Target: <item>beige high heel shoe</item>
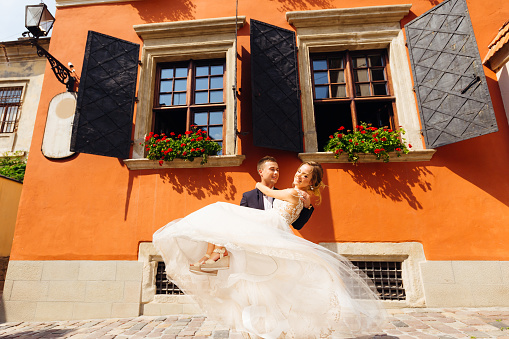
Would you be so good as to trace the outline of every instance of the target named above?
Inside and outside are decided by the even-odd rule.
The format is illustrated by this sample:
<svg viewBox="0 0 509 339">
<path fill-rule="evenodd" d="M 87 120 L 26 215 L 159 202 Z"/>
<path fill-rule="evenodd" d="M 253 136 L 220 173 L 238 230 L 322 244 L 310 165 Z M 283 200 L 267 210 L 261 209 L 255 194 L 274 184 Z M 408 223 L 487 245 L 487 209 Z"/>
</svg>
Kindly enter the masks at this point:
<svg viewBox="0 0 509 339">
<path fill-rule="evenodd" d="M 212 252 L 219 253 L 220 257 L 216 261 L 209 259 L 204 262 L 200 267 L 201 270 L 207 272 L 220 270 L 229 268 L 229 255 L 224 255 L 225 251 L 224 247 L 223 249 L 216 249 Z"/>
<path fill-rule="evenodd" d="M 205 275 L 217 276 L 217 270 L 209 271 L 203 271 L 202 272 L 201 267 L 206 261 L 198 261 L 197 263 L 191 264 L 189 269 L 191 273 Z M 208 258 L 210 258 L 210 255 L 208 254 L 203 255 Z"/>
</svg>

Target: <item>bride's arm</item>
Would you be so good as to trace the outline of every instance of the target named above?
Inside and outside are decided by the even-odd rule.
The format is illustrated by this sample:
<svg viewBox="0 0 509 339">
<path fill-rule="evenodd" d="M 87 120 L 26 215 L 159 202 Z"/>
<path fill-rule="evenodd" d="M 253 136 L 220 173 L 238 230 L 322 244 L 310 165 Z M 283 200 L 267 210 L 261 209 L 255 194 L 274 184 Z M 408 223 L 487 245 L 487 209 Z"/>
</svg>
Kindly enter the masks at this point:
<svg viewBox="0 0 509 339">
<path fill-rule="evenodd" d="M 276 190 L 271 189 L 259 182 L 255 184 L 257 189 L 258 189 L 264 194 L 270 197 L 272 197 L 281 200 L 287 201 L 295 204 L 298 202 L 299 198 L 298 196 L 293 189 Z"/>
</svg>

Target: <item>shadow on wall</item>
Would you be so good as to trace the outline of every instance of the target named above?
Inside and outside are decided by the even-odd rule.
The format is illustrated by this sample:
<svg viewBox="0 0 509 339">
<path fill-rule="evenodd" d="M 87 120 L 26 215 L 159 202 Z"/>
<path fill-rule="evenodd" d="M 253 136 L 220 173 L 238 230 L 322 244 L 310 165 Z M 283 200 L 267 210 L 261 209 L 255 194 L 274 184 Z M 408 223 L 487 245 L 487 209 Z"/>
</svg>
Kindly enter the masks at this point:
<svg viewBox="0 0 509 339">
<path fill-rule="evenodd" d="M 329 9 L 334 8 L 333 2 L 330 0 L 270 0 L 279 4 L 278 11 L 283 12 L 300 10 L 321 9 Z"/>
<path fill-rule="evenodd" d="M 343 168 L 344 172 L 348 173 L 357 184 L 383 197 L 397 202 L 406 201 L 412 208 L 417 210 L 423 208 L 422 204 L 419 202 L 413 192 L 415 188 L 420 188 L 424 193 L 432 189 L 431 184 L 425 179 L 429 175 L 433 175 L 431 171 L 424 166 L 417 166 L 410 164 L 404 164 L 400 163 L 399 165 L 373 164 L 359 164 L 363 167 L 361 171 L 355 167 Z"/>
<path fill-rule="evenodd" d="M 172 185 L 172 189 L 180 194 L 186 192 L 186 193 L 195 197 L 200 200 L 212 196 L 216 196 L 220 197 L 220 200 L 231 201 L 235 200 L 237 190 L 233 183 L 233 178 L 220 170 L 216 172 L 207 172 L 206 174 L 194 175 L 189 175 L 187 170 L 179 169 L 181 170 L 158 172 L 166 185 L 168 183 Z"/>
<path fill-rule="evenodd" d="M 155 1 L 148 1 L 132 2 L 131 5 L 138 11 L 140 16 L 146 23 L 165 22 L 172 21 L 191 20 L 195 19 L 196 5 L 190 0 L 171 0 L 171 11 L 167 0 L 157 0 Z M 161 11 L 162 8 L 165 11 Z"/>
</svg>

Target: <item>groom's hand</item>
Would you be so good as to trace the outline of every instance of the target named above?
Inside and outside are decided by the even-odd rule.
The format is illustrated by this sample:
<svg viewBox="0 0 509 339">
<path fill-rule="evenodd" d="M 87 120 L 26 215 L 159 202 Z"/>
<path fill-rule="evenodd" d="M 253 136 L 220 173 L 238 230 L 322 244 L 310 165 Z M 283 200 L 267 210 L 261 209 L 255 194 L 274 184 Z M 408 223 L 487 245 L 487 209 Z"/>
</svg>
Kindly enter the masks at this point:
<svg viewBox="0 0 509 339">
<path fill-rule="evenodd" d="M 301 197 L 300 198 L 303 203 L 304 208 L 309 208 L 309 207 L 311 203 L 310 197 L 308 193 L 307 192 L 303 192 Z"/>
</svg>

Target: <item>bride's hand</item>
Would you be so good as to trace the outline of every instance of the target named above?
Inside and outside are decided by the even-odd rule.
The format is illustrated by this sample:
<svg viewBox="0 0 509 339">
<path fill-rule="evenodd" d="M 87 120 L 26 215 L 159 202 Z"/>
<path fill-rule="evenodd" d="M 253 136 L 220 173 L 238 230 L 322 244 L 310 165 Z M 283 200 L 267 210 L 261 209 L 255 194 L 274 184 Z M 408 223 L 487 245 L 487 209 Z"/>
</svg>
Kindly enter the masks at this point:
<svg viewBox="0 0 509 339">
<path fill-rule="evenodd" d="M 310 195 L 306 192 L 303 191 L 301 196 L 300 199 L 303 203 L 303 207 L 308 209 L 311 203 Z"/>
</svg>

